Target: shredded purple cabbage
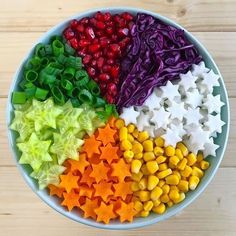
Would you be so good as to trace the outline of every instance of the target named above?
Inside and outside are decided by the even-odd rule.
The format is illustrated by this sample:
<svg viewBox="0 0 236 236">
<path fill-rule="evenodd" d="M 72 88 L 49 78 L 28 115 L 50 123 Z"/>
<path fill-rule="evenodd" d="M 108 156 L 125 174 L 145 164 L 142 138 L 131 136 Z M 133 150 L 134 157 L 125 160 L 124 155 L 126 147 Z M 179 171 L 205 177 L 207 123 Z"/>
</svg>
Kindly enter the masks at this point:
<svg viewBox="0 0 236 236">
<path fill-rule="evenodd" d="M 127 54 L 124 58 L 121 64 L 121 75 L 120 80 L 119 93 L 116 104 L 120 111 L 122 107 L 137 106 L 142 105 L 147 98 L 152 92 L 155 87 L 161 86 L 166 84 L 168 80 L 177 79 L 180 73 L 186 73 L 190 68 L 192 64 L 198 64 L 202 59 L 194 45 L 187 40 L 183 30 L 174 27 L 166 24 L 159 20 L 149 15 L 138 12 L 136 21 L 131 30 L 131 34 L 132 42 L 127 49 Z"/>
</svg>

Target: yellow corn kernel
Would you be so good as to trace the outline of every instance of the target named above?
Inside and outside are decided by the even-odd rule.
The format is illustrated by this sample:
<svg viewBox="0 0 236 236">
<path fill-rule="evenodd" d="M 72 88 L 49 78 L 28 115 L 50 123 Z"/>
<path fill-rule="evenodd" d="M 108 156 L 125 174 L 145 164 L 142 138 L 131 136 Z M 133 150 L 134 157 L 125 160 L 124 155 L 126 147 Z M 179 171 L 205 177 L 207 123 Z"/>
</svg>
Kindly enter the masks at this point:
<svg viewBox="0 0 236 236">
<path fill-rule="evenodd" d="M 171 174 L 172 174 L 172 170 L 169 168 L 165 170 L 158 173 L 157 172 L 157 177 L 160 179 L 162 179 L 166 177 Z"/>
<path fill-rule="evenodd" d="M 132 180 L 137 181 L 135 182 L 139 182 L 143 176 L 143 174 L 141 171 L 137 173 L 132 173 L 132 177 L 131 175 Z"/>
<path fill-rule="evenodd" d="M 160 205 L 161 202 L 160 199 L 157 199 L 152 201 L 153 203 L 154 208 L 155 207 L 159 205 Z"/>
<path fill-rule="evenodd" d="M 124 140 L 122 140 L 121 145 L 121 149 L 124 150 L 131 150 L 132 149 L 132 145 L 131 142 L 126 139 Z"/>
<path fill-rule="evenodd" d="M 170 157 L 171 156 L 175 155 L 175 148 L 172 146 L 170 145 L 165 148 L 165 152 L 166 156 Z"/>
<path fill-rule="evenodd" d="M 179 172 L 180 171 L 174 170 L 172 173 L 176 175 L 179 179 L 180 181 L 181 177 L 181 176 Z"/>
<path fill-rule="evenodd" d="M 137 192 L 137 194 L 140 199 L 140 201 L 144 202 L 149 200 L 150 198 L 150 192 L 145 190 L 140 190 L 142 191 Z"/>
<path fill-rule="evenodd" d="M 202 161 L 204 159 L 203 154 L 202 152 L 198 152 L 197 157 L 197 161 L 198 163 Z"/>
<path fill-rule="evenodd" d="M 148 201 L 144 203 L 144 207 L 143 207 L 145 211 L 151 211 L 151 210 L 153 207 L 153 202 L 149 200 L 150 201 Z"/>
<path fill-rule="evenodd" d="M 156 157 L 157 156 L 162 156 L 164 153 L 164 149 L 158 146 L 156 146 L 153 151 Z"/>
<path fill-rule="evenodd" d="M 150 212 L 148 211 L 143 210 L 143 211 L 140 212 L 140 216 L 145 218 L 146 217 L 148 216 Z"/>
<path fill-rule="evenodd" d="M 128 150 L 126 150 L 123 155 L 125 156 L 123 157 L 130 159 L 128 158 L 133 158 L 134 157 L 134 153 L 132 151 Z"/>
<path fill-rule="evenodd" d="M 170 185 L 170 190 L 175 190 L 179 192 L 179 190 L 177 186 L 176 185 L 172 185 L 171 187 Z"/>
<path fill-rule="evenodd" d="M 179 181 L 179 179 L 177 175 L 173 174 L 170 175 L 165 178 L 167 184 L 172 185 L 178 185 Z"/>
<path fill-rule="evenodd" d="M 125 123 L 123 119 L 117 119 L 115 123 L 115 127 L 119 129 L 120 129 L 125 126 Z"/>
<path fill-rule="evenodd" d="M 169 168 L 173 170 L 177 167 L 176 166 L 169 162 L 168 165 Z"/>
<path fill-rule="evenodd" d="M 161 163 L 159 166 L 159 171 L 163 171 L 167 169 L 168 169 L 168 167 L 167 163 Z"/>
<path fill-rule="evenodd" d="M 156 161 L 148 161 L 146 164 L 147 170 L 148 170 L 150 174 L 154 174 L 159 168 L 159 167 Z"/>
<path fill-rule="evenodd" d="M 187 160 L 187 164 L 190 166 L 194 165 L 195 164 L 197 160 L 196 156 L 192 153 L 190 153 L 186 156 Z"/>
<path fill-rule="evenodd" d="M 169 194 L 169 198 L 173 201 L 177 201 L 179 199 L 180 195 L 178 191 L 176 190 L 170 190 Z"/>
<path fill-rule="evenodd" d="M 155 141 L 155 145 L 159 147 L 163 147 L 164 145 L 164 139 L 161 137 L 157 137 L 156 139 L 155 137 L 154 143 Z"/>
<path fill-rule="evenodd" d="M 132 151 L 135 153 L 133 154 L 142 153 L 143 149 L 143 147 L 139 142 L 135 142 L 134 144 L 133 142 Z"/>
<path fill-rule="evenodd" d="M 149 177 L 148 175 L 148 179 L 147 188 L 148 190 L 152 190 L 156 187 L 159 182 L 158 176 L 157 178 L 155 175 L 150 175 Z"/>
<path fill-rule="evenodd" d="M 181 192 L 179 195 L 179 199 L 177 199 L 176 201 L 172 201 L 176 204 L 179 203 L 185 199 L 185 193 Z"/>
<path fill-rule="evenodd" d="M 160 164 L 164 163 L 166 161 L 167 157 L 163 156 L 158 156 L 156 159 L 157 163 Z"/>
<path fill-rule="evenodd" d="M 163 193 L 163 191 L 160 187 L 156 186 L 151 192 L 150 194 L 150 198 L 154 201 L 158 199 Z"/>
<path fill-rule="evenodd" d="M 122 127 L 119 131 L 119 138 L 122 142 L 122 140 L 127 140 L 127 138 L 128 132 L 126 127 Z"/>
<path fill-rule="evenodd" d="M 163 214 L 165 212 L 166 208 L 165 204 L 163 203 L 161 203 L 157 206 L 152 208 L 152 211 L 158 214 Z"/>
<path fill-rule="evenodd" d="M 192 172 L 192 168 L 190 166 L 186 165 L 183 171 L 182 169 L 180 172 L 181 176 L 185 177 L 189 177 Z"/>
<path fill-rule="evenodd" d="M 135 129 L 135 126 L 133 124 L 129 124 L 127 127 L 128 133 L 133 133 Z"/>
<path fill-rule="evenodd" d="M 139 133 L 138 129 L 135 129 L 132 133 L 133 137 L 137 138 L 139 134 Z"/>
<path fill-rule="evenodd" d="M 141 141 L 141 143 L 149 138 L 149 135 L 147 131 L 142 131 L 141 133 L 140 131 L 137 138 L 140 143 Z"/>
<path fill-rule="evenodd" d="M 143 155 L 143 153 L 141 152 L 139 153 L 134 154 L 134 158 L 137 159 L 142 159 Z"/>
<path fill-rule="evenodd" d="M 131 186 L 131 190 L 134 192 L 135 192 L 140 190 L 139 185 L 139 183 L 137 182 L 132 182 Z"/>
<path fill-rule="evenodd" d="M 189 186 L 187 185 L 189 185 L 188 181 L 184 180 L 180 180 L 180 181 L 177 187 L 178 187 L 179 190 L 185 193 L 189 191 Z"/>
<path fill-rule="evenodd" d="M 136 200 L 134 203 L 134 209 L 138 212 L 142 211 L 143 210 L 143 206 L 142 202 Z"/>
<path fill-rule="evenodd" d="M 144 152 L 143 157 L 143 158 L 146 162 L 150 161 L 155 160 L 155 156 L 153 152 Z"/>
<path fill-rule="evenodd" d="M 163 194 L 160 198 L 161 202 L 166 203 L 169 201 L 170 201 L 170 199 L 168 195 L 169 194 Z"/>
<path fill-rule="evenodd" d="M 172 207 L 174 203 L 172 201 L 168 201 L 170 202 L 167 202 L 167 206 L 170 207 Z"/>
<path fill-rule="evenodd" d="M 127 136 L 128 142 L 129 140 L 132 144 L 134 140 L 134 137 L 130 134 L 128 134 Z"/>
<path fill-rule="evenodd" d="M 126 157 L 125 159 L 126 163 L 131 163 L 133 159 L 134 158 Z"/>
<path fill-rule="evenodd" d="M 161 188 L 165 185 L 165 181 L 163 180 L 159 180 L 158 186 Z"/>
<path fill-rule="evenodd" d="M 194 166 L 192 170 L 192 171 L 191 175 L 196 176 L 200 179 L 203 177 L 204 173 L 201 169 L 195 166 Z"/>
<path fill-rule="evenodd" d="M 180 149 L 178 148 L 176 148 L 175 153 L 175 155 L 180 159 L 178 160 L 182 160 L 184 156 L 183 155 Z"/>
<path fill-rule="evenodd" d="M 164 184 L 162 188 L 163 194 L 168 194 L 170 190 L 170 186 L 166 184 L 165 185 Z"/>
<path fill-rule="evenodd" d="M 187 162 L 187 160 L 188 159 L 184 158 L 178 163 L 177 168 L 180 170 L 184 170 L 186 166 Z"/>
<path fill-rule="evenodd" d="M 203 170 L 205 170 L 209 168 L 209 162 L 202 160 L 200 163 L 200 168 Z"/>
<path fill-rule="evenodd" d="M 148 152 L 152 152 L 153 150 L 153 144 L 152 140 L 148 139 L 149 140 L 145 140 L 142 144 L 143 144 L 144 151 Z"/>
<path fill-rule="evenodd" d="M 180 162 L 178 161 L 180 161 L 178 157 L 174 155 L 175 156 L 171 156 L 169 159 L 169 162 L 175 166 Z"/>
<path fill-rule="evenodd" d="M 138 184 L 140 189 L 141 190 L 145 190 L 147 187 L 147 178 L 142 178 L 139 182 Z"/>
<path fill-rule="evenodd" d="M 200 181 L 199 177 L 195 176 L 191 176 L 189 179 L 189 189 L 191 190 L 195 190 Z"/>
<path fill-rule="evenodd" d="M 181 151 L 183 155 L 183 156 L 187 156 L 188 154 L 188 150 L 186 146 L 181 142 L 177 143 L 176 147 L 181 150 Z"/>
<path fill-rule="evenodd" d="M 146 164 L 143 164 L 141 168 L 142 173 L 145 175 L 149 175 L 150 173 L 147 168 Z"/>
<path fill-rule="evenodd" d="M 136 173 L 136 174 L 140 171 L 142 164 L 140 160 L 135 160 L 137 159 L 133 160 L 132 159 L 131 166 L 131 171 L 132 173 Z"/>
</svg>

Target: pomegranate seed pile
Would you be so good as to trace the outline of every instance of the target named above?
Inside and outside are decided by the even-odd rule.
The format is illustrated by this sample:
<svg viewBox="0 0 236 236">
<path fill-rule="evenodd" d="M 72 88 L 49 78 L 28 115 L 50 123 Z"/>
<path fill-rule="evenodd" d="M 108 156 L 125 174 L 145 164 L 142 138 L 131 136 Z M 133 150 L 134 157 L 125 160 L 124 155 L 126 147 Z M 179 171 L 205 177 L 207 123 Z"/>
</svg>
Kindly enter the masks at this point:
<svg viewBox="0 0 236 236">
<path fill-rule="evenodd" d="M 72 20 L 69 26 L 64 30 L 63 34 L 68 43 L 72 46 L 83 59 L 83 63 L 90 77 L 96 81 L 99 84 L 102 94 L 109 103 L 114 103 L 118 92 L 117 88 L 119 81 L 120 63 L 121 59 L 125 52 L 125 50 L 130 41 L 130 30 L 133 23 L 133 17 L 130 13 L 126 12 L 119 14 L 112 15 L 108 12 L 105 13 L 97 12 L 94 16 L 82 18 L 81 20 Z"/>
</svg>

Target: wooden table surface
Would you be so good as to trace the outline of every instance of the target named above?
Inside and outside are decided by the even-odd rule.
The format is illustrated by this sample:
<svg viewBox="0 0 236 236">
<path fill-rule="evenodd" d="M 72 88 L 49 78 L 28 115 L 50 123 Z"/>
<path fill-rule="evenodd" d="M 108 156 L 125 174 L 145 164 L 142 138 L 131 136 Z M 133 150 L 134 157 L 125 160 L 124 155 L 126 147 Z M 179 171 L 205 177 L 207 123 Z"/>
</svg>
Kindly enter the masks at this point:
<svg viewBox="0 0 236 236">
<path fill-rule="evenodd" d="M 140 235 L 185 236 L 189 235 L 208 236 L 236 236 L 236 133 L 236 21 L 236 0 L 230 0 L 160 0 L 69 0 L 0 0 L 1 5 L 0 10 L 0 140 L 1 149 L 0 166 L 0 236 L 17 235 L 57 235 L 81 235 L 85 236 L 96 235 L 104 236 L 109 235 Z M 29 188 L 19 173 L 13 160 L 7 141 L 5 117 L 5 110 L 7 93 L 12 80 L 13 74 L 23 57 L 35 41 L 46 31 L 59 22 L 76 13 L 95 7 L 123 6 L 122 5 L 144 8 L 162 14 L 179 23 L 195 35 L 209 50 L 221 70 L 229 93 L 231 112 L 231 127 L 228 145 L 223 161 L 215 177 L 206 190 L 197 200 L 178 215 L 164 222 L 137 230 L 123 231 L 109 231 L 95 229 L 72 221 L 57 213 L 40 200 Z"/>
</svg>

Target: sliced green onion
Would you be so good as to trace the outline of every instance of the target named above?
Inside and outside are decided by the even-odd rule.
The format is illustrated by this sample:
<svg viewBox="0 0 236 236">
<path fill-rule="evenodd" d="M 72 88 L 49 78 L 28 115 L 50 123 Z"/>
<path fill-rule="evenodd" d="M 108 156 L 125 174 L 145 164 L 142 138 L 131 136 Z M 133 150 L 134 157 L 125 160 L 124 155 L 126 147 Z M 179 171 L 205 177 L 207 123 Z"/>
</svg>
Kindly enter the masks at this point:
<svg viewBox="0 0 236 236">
<path fill-rule="evenodd" d="M 70 99 L 73 106 L 74 107 L 79 107 L 81 104 L 78 98 L 72 98 Z"/>
<path fill-rule="evenodd" d="M 53 49 L 51 45 L 45 45 L 45 51 L 46 55 L 52 55 L 53 53 Z"/>
<path fill-rule="evenodd" d="M 60 105 L 63 105 L 65 102 L 65 98 L 63 94 L 59 88 L 60 87 L 55 86 L 54 87 L 53 86 L 51 90 L 55 103 L 56 103 Z"/>
<path fill-rule="evenodd" d="M 48 65 L 49 63 L 49 59 L 45 57 L 41 59 L 41 65 L 44 67 Z"/>
<path fill-rule="evenodd" d="M 68 79 L 72 79 L 74 76 L 76 71 L 75 68 L 69 67 L 67 67 L 64 71 L 63 73 L 66 78 Z"/>
<path fill-rule="evenodd" d="M 96 97 L 95 102 L 95 107 L 98 107 L 96 108 L 101 107 L 105 106 L 106 102 L 105 100 L 99 97 Z"/>
<path fill-rule="evenodd" d="M 36 88 L 35 94 L 35 98 L 41 100 L 45 100 L 47 97 L 49 91 L 44 89 L 38 88 Z"/>
<path fill-rule="evenodd" d="M 89 103 L 89 104 L 93 102 L 93 97 L 91 93 L 87 90 L 86 89 L 82 89 L 79 93 L 78 97 L 80 101 L 85 103 Z"/>
<path fill-rule="evenodd" d="M 70 45 L 66 43 L 65 46 L 65 52 L 69 55 L 74 55 L 75 53 L 75 49 L 73 49 Z"/>
<path fill-rule="evenodd" d="M 41 57 L 41 50 L 44 50 L 44 44 L 40 43 L 36 45 L 35 50 L 35 55 L 39 57 Z"/>
<path fill-rule="evenodd" d="M 53 53 L 55 56 L 59 56 L 59 55 L 64 53 L 64 46 L 62 42 L 56 39 L 56 40 L 53 41 L 52 45 Z"/>
<path fill-rule="evenodd" d="M 87 87 L 90 91 L 92 94 L 92 95 L 96 96 L 100 95 L 100 89 L 96 82 L 92 80 L 90 80 L 87 85 Z"/>
<path fill-rule="evenodd" d="M 28 70 L 26 73 L 25 77 L 27 81 L 31 82 L 35 82 L 33 81 L 37 80 L 38 76 L 38 73 L 36 71 L 32 70 Z"/>
<path fill-rule="evenodd" d="M 25 92 L 13 92 L 12 95 L 12 103 L 15 104 L 24 104 L 26 101 L 26 96 Z"/>
<path fill-rule="evenodd" d="M 64 88 L 66 90 L 72 90 L 73 89 L 73 85 L 69 80 L 63 79 L 62 78 L 61 83 L 62 88 Z"/>
<path fill-rule="evenodd" d="M 76 69 L 81 69 L 82 67 L 82 59 L 79 57 L 69 56 L 66 61 L 66 66 L 75 68 Z"/>
<path fill-rule="evenodd" d="M 25 91 L 26 97 L 27 99 L 32 98 L 35 96 L 36 89 L 35 85 L 34 87 L 26 88 Z"/>
<path fill-rule="evenodd" d="M 66 58 L 67 58 L 64 54 L 60 54 L 57 58 L 57 60 L 60 64 L 64 65 L 66 62 Z"/>
</svg>

